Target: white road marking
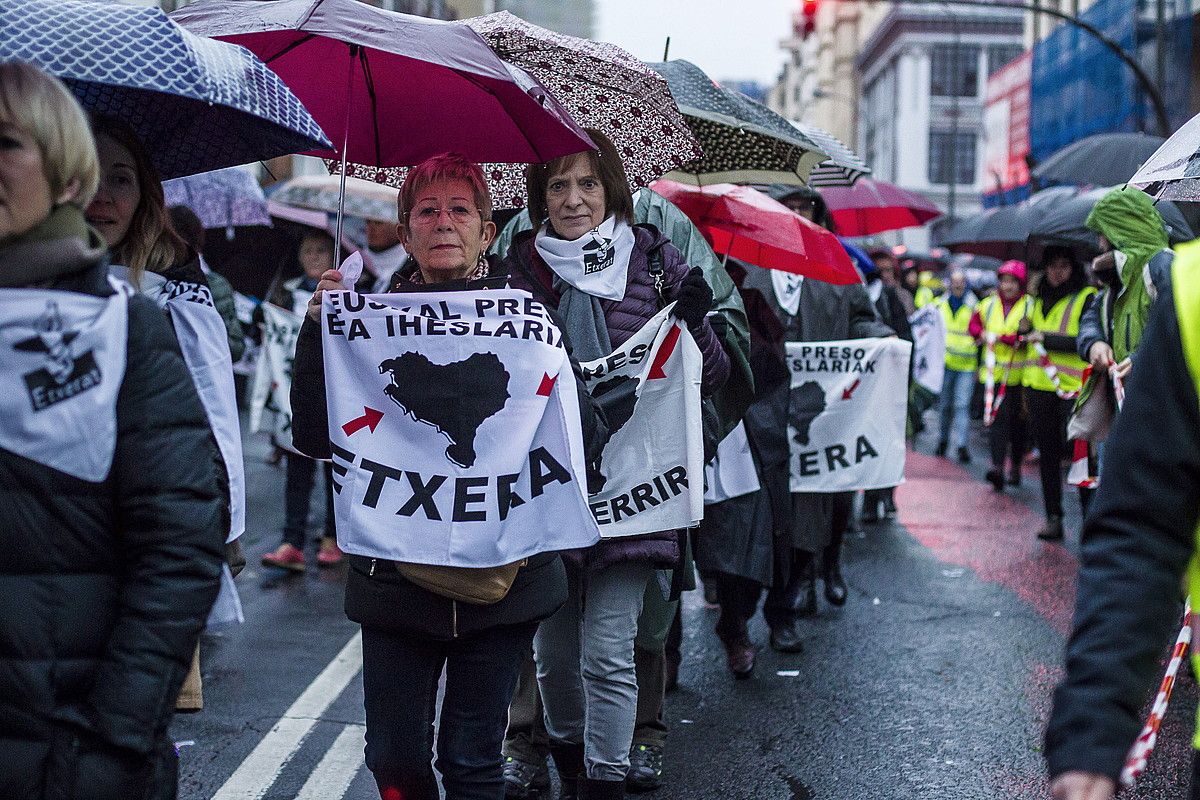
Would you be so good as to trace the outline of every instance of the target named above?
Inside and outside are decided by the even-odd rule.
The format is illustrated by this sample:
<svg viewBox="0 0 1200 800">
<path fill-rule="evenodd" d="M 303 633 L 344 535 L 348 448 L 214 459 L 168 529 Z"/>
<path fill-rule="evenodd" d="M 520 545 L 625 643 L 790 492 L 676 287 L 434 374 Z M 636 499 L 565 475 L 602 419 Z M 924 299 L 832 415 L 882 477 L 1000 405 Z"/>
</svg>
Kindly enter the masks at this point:
<svg viewBox="0 0 1200 800">
<path fill-rule="evenodd" d="M 212 798 L 212 800 L 260 800 L 271 787 L 288 761 L 300 747 L 316 722 L 359 672 L 362 665 L 361 631 L 354 635 L 342 650 L 309 685 Z"/>
<path fill-rule="evenodd" d="M 348 725 L 342 731 L 322 758 L 294 800 L 336 800 L 343 798 L 355 776 L 364 765 L 365 725 Z"/>
</svg>

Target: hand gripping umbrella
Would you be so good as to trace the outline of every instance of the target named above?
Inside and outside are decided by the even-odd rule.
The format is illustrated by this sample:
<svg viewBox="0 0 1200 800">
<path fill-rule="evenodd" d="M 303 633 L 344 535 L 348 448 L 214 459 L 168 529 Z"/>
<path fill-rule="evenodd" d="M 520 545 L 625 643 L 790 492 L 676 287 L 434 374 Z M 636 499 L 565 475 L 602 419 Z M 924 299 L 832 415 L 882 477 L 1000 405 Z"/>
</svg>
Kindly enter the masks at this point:
<svg viewBox="0 0 1200 800">
<path fill-rule="evenodd" d="M 414 165 L 433 155 L 453 150 L 479 162 L 542 162 L 590 148 L 592 143 L 544 88 L 525 73 L 501 61 L 478 35 L 465 26 L 386 11 L 354 0 L 268 0 L 251 3 L 234 0 L 202 0 L 173 13 L 172 18 L 195 33 L 241 44 L 259 56 L 297 93 L 336 143 L 336 149 L 309 151 L 312 155 L 341 158 L 343 178 L 349 161 L 367 167 L 361 178 L 376 179 L 371 168 Z"/>
<path fill-rule="evenodd" d="M 203 39 L 180 28 L 158 9 L 83 0 L 0 0 L 0 61 L 30 61 L 64 81 L 85 109 L 128 123 L 148 149 L 161 178 L 168 179 L 330 145 L 321 128 L 283 82 L 246 49 Z"/>
<path fill-rule="evenodd" d="M 650 187 L 681 209 L 712 244 L 715 251 L 761 267 L 802 275 L 834 284 L 846 285 L 861 282 L 849 255 L 834 234 L 800 216 L 783 205 L 751 187 L 723 184 L 695 187 L 668 180 L 659 180 Z"/>
<path fill-rule="evenodd" d="M 937 206 L 921 195 L 886 182 L 863 178 L 850 187 L 830 187 L 823 189 L 821 193 L 832 214 L 839 233 L 845 236 L 855 237 L 921 225 L 943 215 Z"/>
<path fill-rule="evenodd" d="M 685 60 L 673 60 L 668 62 L 650 63 L 650 67 L 667 79 L 672 95 L 703 151 L 702 157 L 668 173 L 667 178 L 696 185 L 720 183 L 775 183 L 804 184 L 814 166 L 830 158 L 820 146 L 778 114 L 745 96 L 721 87 L 696 66 Z"/>
</svg>

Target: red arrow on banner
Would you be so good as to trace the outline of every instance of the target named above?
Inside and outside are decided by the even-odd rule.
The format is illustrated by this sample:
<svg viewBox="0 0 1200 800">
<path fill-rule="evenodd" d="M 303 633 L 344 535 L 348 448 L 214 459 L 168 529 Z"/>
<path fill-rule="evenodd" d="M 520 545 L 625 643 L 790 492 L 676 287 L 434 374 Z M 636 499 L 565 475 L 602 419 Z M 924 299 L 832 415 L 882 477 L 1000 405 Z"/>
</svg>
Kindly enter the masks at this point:
<svg viewBox="0 0 1200 800">
<path fill-rule="evenodd" d="M 545 372 L 544 376 L 536 393 L 537 395 L 546 397 L 550 396 L 558 376 L 551 377 Z"/>
<path fill-rule="evenodd" d="M 672 354 L 680 336 L 681 328 L 677 322 L 667 334 L 654 358 L 647 380 L 663 379 L 667 377 L 663 367 Z"/>
<path fill-rule="evenodd" d="M 384 412 L 380 411 L 364 406 L 364 414 L 361 416 L 350 421 L 342 426 L 342 428 L 346 436 L 350 436 L 364 428 L 369 428 L 372 434 L 384 415 Z"/>
<path fill-rule="evenodd" d="M 860 380 L 856 379 L 848 388 L 843 390 L 842 397 L 843 400 L 848 400 L 852 399 L 853 394 L 860 384 Z"/>
</svg>

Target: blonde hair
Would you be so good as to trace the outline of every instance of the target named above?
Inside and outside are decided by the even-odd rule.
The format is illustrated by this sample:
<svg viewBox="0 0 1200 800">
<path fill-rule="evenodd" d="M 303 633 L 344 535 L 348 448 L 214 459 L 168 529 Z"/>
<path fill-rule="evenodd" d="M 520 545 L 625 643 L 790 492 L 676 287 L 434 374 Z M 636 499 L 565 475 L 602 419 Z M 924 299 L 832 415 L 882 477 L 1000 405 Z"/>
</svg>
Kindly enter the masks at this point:
<svg viewBox="0 0 1200 800">
<path fill-rule="evenodd" d="M 0 119 L 29 133 L 36 141 L 41 152 L 45 174 L 54 198 L 60 197 L 74 181 L 78 184 L 78 194 L 68 203 L 82 209 L 90 202 L 99 185 L 100 169 L 94 139 L 85 114 L 75 99 L 60 81 L 31 64 L 20 62 L 0 63 Z"/>
<path fill-rule="evenodd" d="M 114 263 L 124 265 L 131 270 L 134 284 L 139 287 L 141 278 L 146 270 L 161 273 L 186 262 L 189 257 L 188 247 L 172 227 L 165 203 L 164 192 L 159 174 L 153 165 L 148 151 L 133 129 L 123 122 L 111 117 L 95 116 L 92 126 L 95 135 L 106 136 L 126 149 L 132 156 L 140 194 L 140 199 L 128 229 L 121 241 L 111 248 Z"/>
</svg>

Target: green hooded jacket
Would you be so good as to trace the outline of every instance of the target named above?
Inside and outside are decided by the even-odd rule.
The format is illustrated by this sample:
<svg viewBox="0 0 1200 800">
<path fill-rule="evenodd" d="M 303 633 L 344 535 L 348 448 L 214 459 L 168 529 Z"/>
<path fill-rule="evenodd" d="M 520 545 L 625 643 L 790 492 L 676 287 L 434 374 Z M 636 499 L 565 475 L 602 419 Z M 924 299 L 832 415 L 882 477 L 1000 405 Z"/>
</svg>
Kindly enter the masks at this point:
<svg viewBox="0 0 1200 800">
<path fill-rule="evenodd" d="M 720 334 L 731 364 L 730 376 L 725 385 L 713 397 L 720 423 L 720 438 L 728 434 L 742 418 L 753 399 L 754 386 L 749 364 L 749 327 L 742 299 L 728 273 L 698 229 L 674 204 L 648 188 L 643 188 L 635 194 L 634 222 L 652 225 L 669 238 L 689 265 L 701 267 L 714 296 L 714 310 L 723 324 L 714 325 L 715 330 Z M 502 257 L 506 254 L 516 234 L 532 228 L 527 210 L 523 210 L 506 225 L 492 245 L 491 252 Z"/>
</svg>

